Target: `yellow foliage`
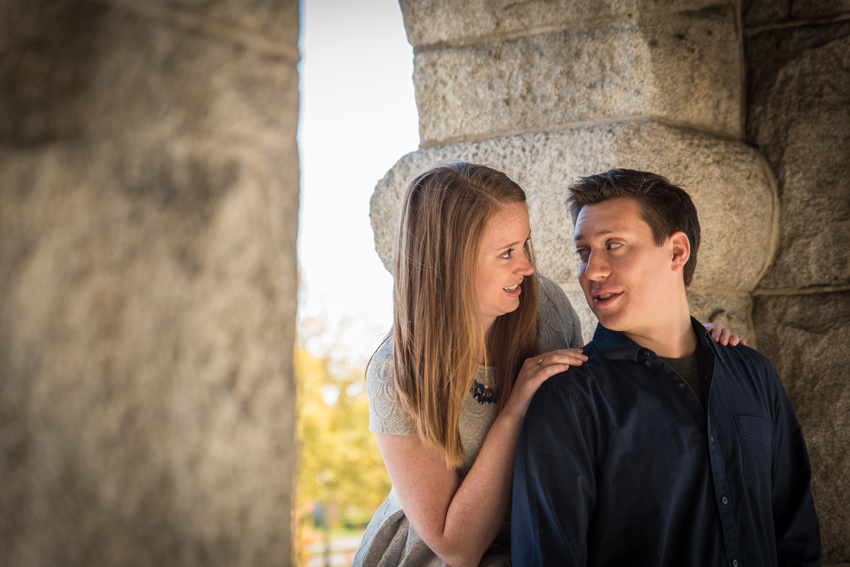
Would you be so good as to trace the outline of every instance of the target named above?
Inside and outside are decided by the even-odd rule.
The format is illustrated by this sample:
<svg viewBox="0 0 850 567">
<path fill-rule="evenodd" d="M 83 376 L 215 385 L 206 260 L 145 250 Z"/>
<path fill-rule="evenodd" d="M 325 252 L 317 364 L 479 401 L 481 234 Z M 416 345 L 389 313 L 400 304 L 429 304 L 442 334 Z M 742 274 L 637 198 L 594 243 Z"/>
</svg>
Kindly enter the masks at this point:
<svg viewBox="0 0 850 567">
<path fill-rule="evenodd" d="M 353 524 L 366 522 L 389 493 L 391 485 L 373 433 L 368 430 L 369 409 L 363 369 L 341 368 L 296 346 L 295 359 L 295 375 L 297 384 L 298 408 L 299 465 L 296 480 L 297 486 L 296 507 L 303 522 L 309 520 L 315 502 L 332 503 L 331 509 L 341 510 L 339 518 L 328 518 L 332 524 L 344 523 Z"/>
</svg>

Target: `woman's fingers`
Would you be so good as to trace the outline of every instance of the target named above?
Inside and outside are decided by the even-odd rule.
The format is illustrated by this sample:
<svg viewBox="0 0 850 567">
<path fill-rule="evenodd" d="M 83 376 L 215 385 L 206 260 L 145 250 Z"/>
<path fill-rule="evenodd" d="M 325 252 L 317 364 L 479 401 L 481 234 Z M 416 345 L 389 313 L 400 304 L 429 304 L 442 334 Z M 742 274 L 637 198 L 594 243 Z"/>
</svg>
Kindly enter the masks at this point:
<svg viewBox="0 0 850 567">
<path fill-rule="evenodd" d="M 581 349 L 562 349 L 556 351 L 548 352 L 525 360 L 510 395 L 508 403 L 511 411 L 515 411 L 524 416 L 528 404 L 534 394 L 543 382 L 555 375 L 568 370 L 570 366 L 579 366 L 589 359 L 582 353 Z"/>
<path fill-rule="evenodd" d="M 544 353 L 533 359 L 527 359 L 534 362 L 537 366 L 544 366 L 554 364 L 567 364 L 580 363 L 588 360 L 587 356 L 583 354 L 582 349 L 562 349 L 551 352 Z"/>
<path fill-rule="evenodd" d="M 558 369 L 555 373 L 562 371 L 569 366 L 579 366 L 589 359 L 578 349 L 564 349 L 542 354 L 534 358 L 526 359 L 521 375 L 530 373 L 535 374 L 548 368 L 556 367 Z"/>
<path fill-rule="evenodd" d="M 580 366 L 587 360 L 586 356 L 578 354 L 569 354 L 565 355 L 550 355 L 542 358 L 542 360 L 538 366 L 544 368 L 553 365 L 563 365 Z"/>
<path fill-rule="evenodd" d="M 580 349 L 562 349 L 562 350 L 545 353 L 535 358 L 527 359 L 521 372 L 518 381 L 524 377 L 526 381 L 532 382 L 535 390 L 545 380 L 554 375 L 565 371 L 571 366 L 580 366 L 587 360 L 587 356 L 583 355 Z"/>
<path fill-rule="evenodd" d="M 705 323 L 704 326 L 711 334 L 712 340 L 722 345 L 726 346 L 728 345 L 735 346 L 739 344 L 746 344 L 744 340 L 740 339 L 737 335 L 732 334 L 730 330 L 713 323 Z"/>
<path fill-rule="evenodd" d="M 533 381 L 537 382 L 535 389 L 543 382 L 554 375 L 561 373 L 569 369 L 570 366 L 576 366 L 580 364 L 557 363 L 553 363 L 537 371 L 531 378 Z"/>
</svg>

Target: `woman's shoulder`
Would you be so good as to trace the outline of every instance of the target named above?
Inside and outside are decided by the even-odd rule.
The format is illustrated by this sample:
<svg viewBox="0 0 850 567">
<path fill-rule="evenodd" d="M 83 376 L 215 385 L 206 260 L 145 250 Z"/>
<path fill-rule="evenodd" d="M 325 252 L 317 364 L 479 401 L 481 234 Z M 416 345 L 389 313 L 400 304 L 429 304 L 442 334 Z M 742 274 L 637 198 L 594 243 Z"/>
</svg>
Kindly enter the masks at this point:
<svg viewBox="0 0 850 567">
<path fill-rule="evenodd" d="M 394 345 L 392 332 L 390 332 L 369 360 L 367 374 L 367 382 L 374 380 L 384 380 L 391 379 L 392 375 L 393 361 L 393 351 Z"/>
<path fill-rule="evenodd" d="M 558 284 L 548 277 L 538 273 L 537 276 L 539 295 L 538 293 L 538 301 L 554 302 L 561 301 L 568 301 L 564 292 Z"/>
<path fill-rule="evenodd" d="M 376 433 L 398 435 L 413 435 L 413 428 L 410 421 L 399 406 L 393 392 L 393 337 L 390 333 L 371 357 L 367 373 L 367 393 L 370 409 L 370 430 Z"/>
<path fill-rule="evenodd" d="M 548 316 L 553 311 L 558 314 L 563 316 L 564 313 L 574 312 L 569 300 L 561 287 L 551 279 L 544 275 L 538 274 L 537 278 L 538 282 L 538 312 L 542 315 L 545 311 Z"/>
<path fill-rule="evenodd" d="M 540 346 L 543 352 L 569 347 L 573 348 L 578 346 L 581 341 L 580 321 L 566 294 L 558 284 L 546 276 L 538 274 L 538 314 Z"/>
</svg>

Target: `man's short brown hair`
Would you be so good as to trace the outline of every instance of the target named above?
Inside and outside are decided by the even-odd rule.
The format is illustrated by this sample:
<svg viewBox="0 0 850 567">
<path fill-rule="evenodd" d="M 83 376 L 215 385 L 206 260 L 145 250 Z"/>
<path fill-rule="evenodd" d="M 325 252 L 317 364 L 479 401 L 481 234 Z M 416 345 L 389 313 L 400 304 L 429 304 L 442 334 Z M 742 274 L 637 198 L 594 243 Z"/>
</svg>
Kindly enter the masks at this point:
<svg viewBox="0 0 850 567">
<path fill-rule="evenodd" d="M 583 178 L 569 187 L 570 195 L 567 202 L 574 225 L 582 208 L 586 205 L 591 205 L 617 198 L 632 198 L 640 204 L 641 216 L 651 229 L 655 243 L 660 246 L 675 232 L 680 231 L 687 235 L 691 247 L 690 256 L 683 269 L 684 283 L 689 286 L 693 278 L 700 241 L 700 227 L 696 209 L 688 193 L 681 188 L 672 184 L 664 177 L 657 174 L 628 169 L 615 169 Z"/>
</svg>

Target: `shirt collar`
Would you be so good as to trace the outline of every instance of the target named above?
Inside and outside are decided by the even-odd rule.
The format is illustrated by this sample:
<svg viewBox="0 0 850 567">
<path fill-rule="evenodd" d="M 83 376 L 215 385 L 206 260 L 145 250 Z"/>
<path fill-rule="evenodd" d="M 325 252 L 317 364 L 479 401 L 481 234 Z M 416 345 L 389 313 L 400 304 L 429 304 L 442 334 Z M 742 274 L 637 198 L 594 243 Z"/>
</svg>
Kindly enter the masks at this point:
<svg viewBox="0 0 850 567">
<path fill-rule="evenodd" d="M 649 351 L 621 332 L 610 330 L 598 324 L 593 337 L 593 343 L 606 358 L 613 360 L 630 360 L 636 362 L 642 351 Z M 691 317 L 692 325 L 698 340 L 698 349 L 707 348 L 723 362 L 722 356 L 718 346 L 711 337 L 711 335 L 699 321 Z"/>
</svg>

